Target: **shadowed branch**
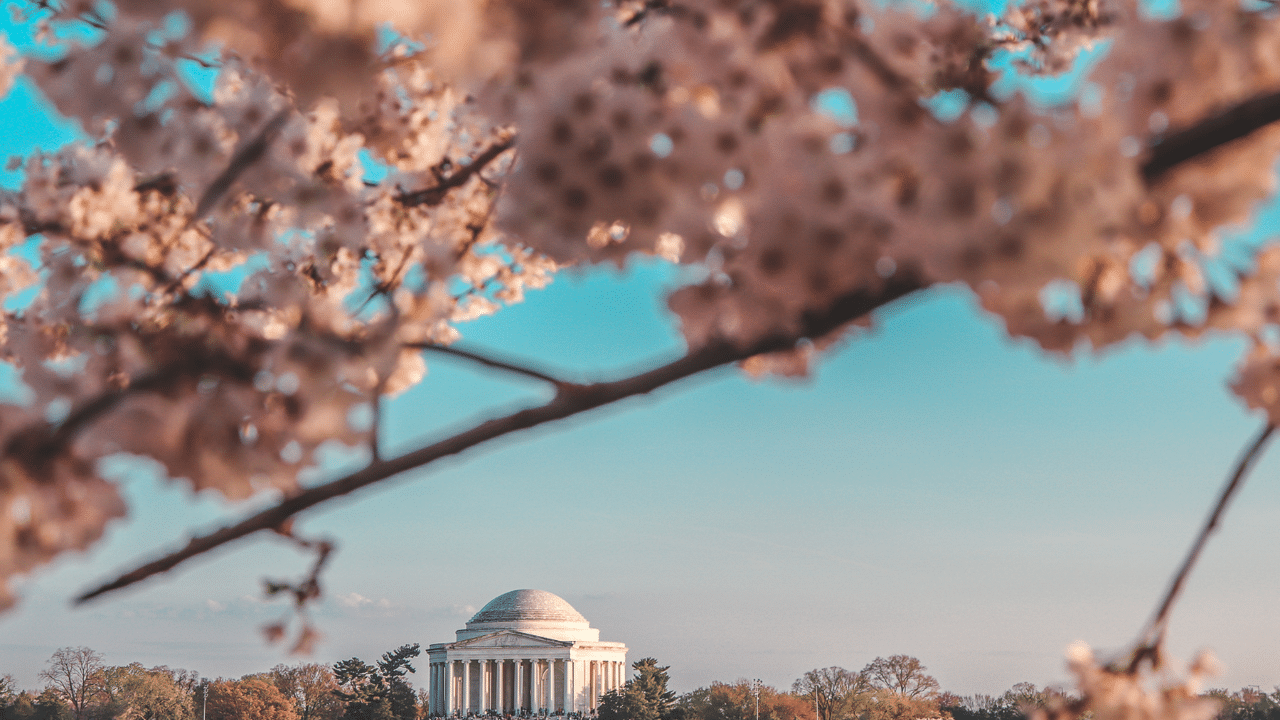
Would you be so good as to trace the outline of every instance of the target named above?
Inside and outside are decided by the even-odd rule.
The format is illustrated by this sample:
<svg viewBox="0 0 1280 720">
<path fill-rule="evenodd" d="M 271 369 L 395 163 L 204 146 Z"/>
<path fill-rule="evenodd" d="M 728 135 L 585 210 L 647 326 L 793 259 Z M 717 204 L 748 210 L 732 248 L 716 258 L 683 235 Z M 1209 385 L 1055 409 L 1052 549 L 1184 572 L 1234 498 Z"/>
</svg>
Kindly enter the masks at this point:
<svg viewBox="0 0 1280 720">
<path fill-rule="evenodd" d="M 646 394 L 683 379 L 760 354 L 791 349 L 801 338 L 818 338 L 925 286 L 913 273 L 901 273 L 876 291 L 857 291 L 841 297 L 824 311 L 807 314 L 799 334 L 770 336 L 744 347 L 730 342 L 714 342 L 690 352 L 676 360 L 623 379 L 583 385 L 559 385 L 559 392 L 547 403 L 486 421 L 442 440 L 390 459 L 376 460 L 357 472 L 303 491 L 275 505 L 207 535 L 193 538 L 182 548 L 140 566 L 102 585 L 87 591 L 75 599 L 78 604 L 171 570 L 185 561 L 252 534 L 277 528 L 299 513 L 310 508 L 501 437 L 593 410 L 629 397 Z"/>
<path fill-rule="evenodd" d="M 1280 91 L 1256 96 L 1200 121 L 1193 125 L 1167 135 L 1151 147 L 1150 152 L 1141 169 L 1142 176 L 1149 184 L 1157 181 L 1166 173 L 1181 164 L 1195 159 L 1233 141 L 1240 139 L 1270 124 L 1280 120 Z"/>
</svg>

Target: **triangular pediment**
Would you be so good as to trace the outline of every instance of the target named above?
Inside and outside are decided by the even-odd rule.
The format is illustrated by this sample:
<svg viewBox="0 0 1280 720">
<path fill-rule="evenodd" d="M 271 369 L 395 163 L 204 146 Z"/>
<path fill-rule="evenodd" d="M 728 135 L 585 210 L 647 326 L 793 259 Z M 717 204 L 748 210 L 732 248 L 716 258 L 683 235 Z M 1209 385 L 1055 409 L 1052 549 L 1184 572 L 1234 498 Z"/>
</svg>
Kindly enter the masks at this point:
<svg viewBox="0 0 1280 720">
<path fill-rule="evenodd" d="M 567 647 L 574 643 L 560 641 L 520 632 L 520 630 L 494 630 L 494 632 L 475 638 L 470 638 L 454 643 L 449 643 L 449 650 L 458 650 L 469 647 Z"/>
<path fill-rule="evenodd" d="M 500 630 L 488 634 L 449 644 L 449 649 L 477 648 L 550 647 L 566 647 L 573 646 L 574 642 L 556 640 L 514 630 Z"/>
</svg>

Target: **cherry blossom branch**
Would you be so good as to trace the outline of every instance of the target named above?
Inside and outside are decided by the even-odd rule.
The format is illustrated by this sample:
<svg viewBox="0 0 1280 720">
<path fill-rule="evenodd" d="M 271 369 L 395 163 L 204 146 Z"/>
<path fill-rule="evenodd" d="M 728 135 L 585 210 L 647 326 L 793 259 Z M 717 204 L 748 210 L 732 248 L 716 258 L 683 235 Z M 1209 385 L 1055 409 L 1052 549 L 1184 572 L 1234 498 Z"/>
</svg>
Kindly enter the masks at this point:
<svg viewBox="0 0 1280 720">
<path fill-rule="evenodd" d="M 289 107 L 281 110 L 269 120 L 255 137 L 234 153 L 227 167 L 209 186 L 201 197 L 192 216 L 192 221 L 197 221 L 209 213 L 240 175 L 263 156 L 283 127 L 291 112 Z"/>
<path fill-rule="evenodd" d="M 1229 502 L 1242 486 L 1247 475 L 1276 429 L 1275 425 L 1267 423 L 1242 453 L 1222 490 L 1216 503 L 1174 577 L 1155 613 L 1142 635 L 1142 639 L 1130 657 L 1128 671 L 1133 674 L 1144 660 L 1149 659 L 1157 663 L 1167 623 L 1172 609 L 1186 581 L 1199 558 L 1210 536 L 1217 528 Z"/>
<path fill-rule="evenodd" d="M 1235 140 L 1240 139 L 1270 124 L 1280 120 L 1280 91 L 1254 96 L 1211 117 L 1203 119 L 1191 126 L 1168 135 L 1152 146 L 1149 156 L 1143 164 L 1141 170 L 1144 179 L 1150 184 L 1156 182 L 1166 173 L 1182 163 L 1195 159 Z"/>
<path fill-rule="evenodd" d="M 901 272 L 876 291 L 856 291 L 840 297 L 824 311 L 805 314 L 799 332 L 769 336 L 745 346 L 719 340 L 693 350 L 678 359 L 623 379 L 582 385 L 560 384 L 556 395 L 545 404 L 520 410 L 482 423 L 444 439 L 390 459 L 373 461 L 359 471 L 288 497 L 276 505 L 209 534 L 193 538 L 183 547 L 142 565 L 80 595 L 75 601 L 77 605 L 165 572 L 186 561 L 257 532 L 279 528 L 305 510 L 499 438 L 576 415 L 638 395 L 647 394 L 674 382 L 760 354 L 791 349 L 800 339 L 824 336 L 875 310 L 926 286 L 914 273 Z"/>
<path fill-rule="evenodd" d="M 42 463 L 56 456 L 76 435 L 79 431 L 117 407 L 126 398 L 140 393 L 162 391 L 179 382 L 208 373 L 245 382 L 253 378 L 253 368 L 224 355 L 207 352 L 192 353 L 190 362 L 172 364 L 132 379 L 126 386 L 100 394 L 77 407 L 57 426 L 40 423 L 32 425 L 16 433 L 3 447 L 3 455 L 30 463 Z"/>
<path fill-rule="evenodd" d="M 509 133 L 474 157 L 469 164 L 461 166 L 458 170 L 447 176 L 439 179 L 437 185 L 417 191 L 402 194 L 397 198 L 403 205 L 410 206 L 422 205 L 435 206 L 441 203 L 450 190 L 460 187 L 514 145 L 516 137 L 515 133 Z"/>
</svg>

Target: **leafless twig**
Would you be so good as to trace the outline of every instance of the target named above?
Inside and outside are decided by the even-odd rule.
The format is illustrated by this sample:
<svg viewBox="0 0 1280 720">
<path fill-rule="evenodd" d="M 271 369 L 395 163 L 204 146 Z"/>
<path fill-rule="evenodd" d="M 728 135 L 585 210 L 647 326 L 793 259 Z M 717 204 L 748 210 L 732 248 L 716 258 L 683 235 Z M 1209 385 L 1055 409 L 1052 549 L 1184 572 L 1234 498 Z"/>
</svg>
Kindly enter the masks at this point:
<svg viewBox="0 0 1280 720">
<path fill-rule="evenodd" d="M 551 384 L 557 387 L 569 386 L 573 384 L 525 364 L 498 359 L 491 355 L 474 352 L 459 348 L 429 343 L 414 343 L 405 345 L 411 348 L 420 349 L 461 358 L 487 367 L 505 372 L 524 376 Z"/>
<path fill-rule="evenodd" d="M 1198 536 L 1193 543 L 1152 618 L 1145 629 L 1137 646 L 1129 658 L 1128 669 L 1130 673 L 1136 672 L 1143 661 L 1150 661 L 1157 664 L 1168 620 L 1172 609 L 1186 581 L 1199 558 L 1210 536 L 1217 528 L 1230 501 L 1242 486 L 1247 475 L 1276 429 L 1275 425 L 1267 423 L 1241 454 Z"/>
</svg>

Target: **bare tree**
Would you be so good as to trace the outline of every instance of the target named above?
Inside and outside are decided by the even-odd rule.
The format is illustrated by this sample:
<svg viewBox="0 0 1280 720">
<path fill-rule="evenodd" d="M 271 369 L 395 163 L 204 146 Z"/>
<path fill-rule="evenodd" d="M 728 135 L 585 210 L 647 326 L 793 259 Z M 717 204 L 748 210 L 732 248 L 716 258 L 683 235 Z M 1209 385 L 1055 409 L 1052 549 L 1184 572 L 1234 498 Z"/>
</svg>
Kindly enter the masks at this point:
<svg viewBox="0 0 1280 720">
<path fill-rule="evenodd" d="M 793 683 L 792 693 L 808 696 L 816 705 L 817 720 L 836 720 L 850 715 L 857 706 L 859 700 L 870 688 L 863 674 L 851 672 L 841 667 L 834 666 L 809 671 Z"/>
<path fill-rule="evenodd" d="M 103 690 L 104 672 L 105 667 L 102 656 L 88 647 L 62 647 L 55 652 L 47 662 L 47 667 L 39 672 L 39 678 L 45 682 L 47 687 L 64 699 L 71 707 L 77 720 L 83 720 L 93 699 Z"/>
<path fill-rule="evenodd" d="M 939 681 L 926 673 L 926 669 L 919 659 L 911 656 L 898 654 L 885 658 L 878 657 L 865 667 L 861 674 L 871 686 L 904 700 L 929 699 L 938 693 Z"/>
</svg>

